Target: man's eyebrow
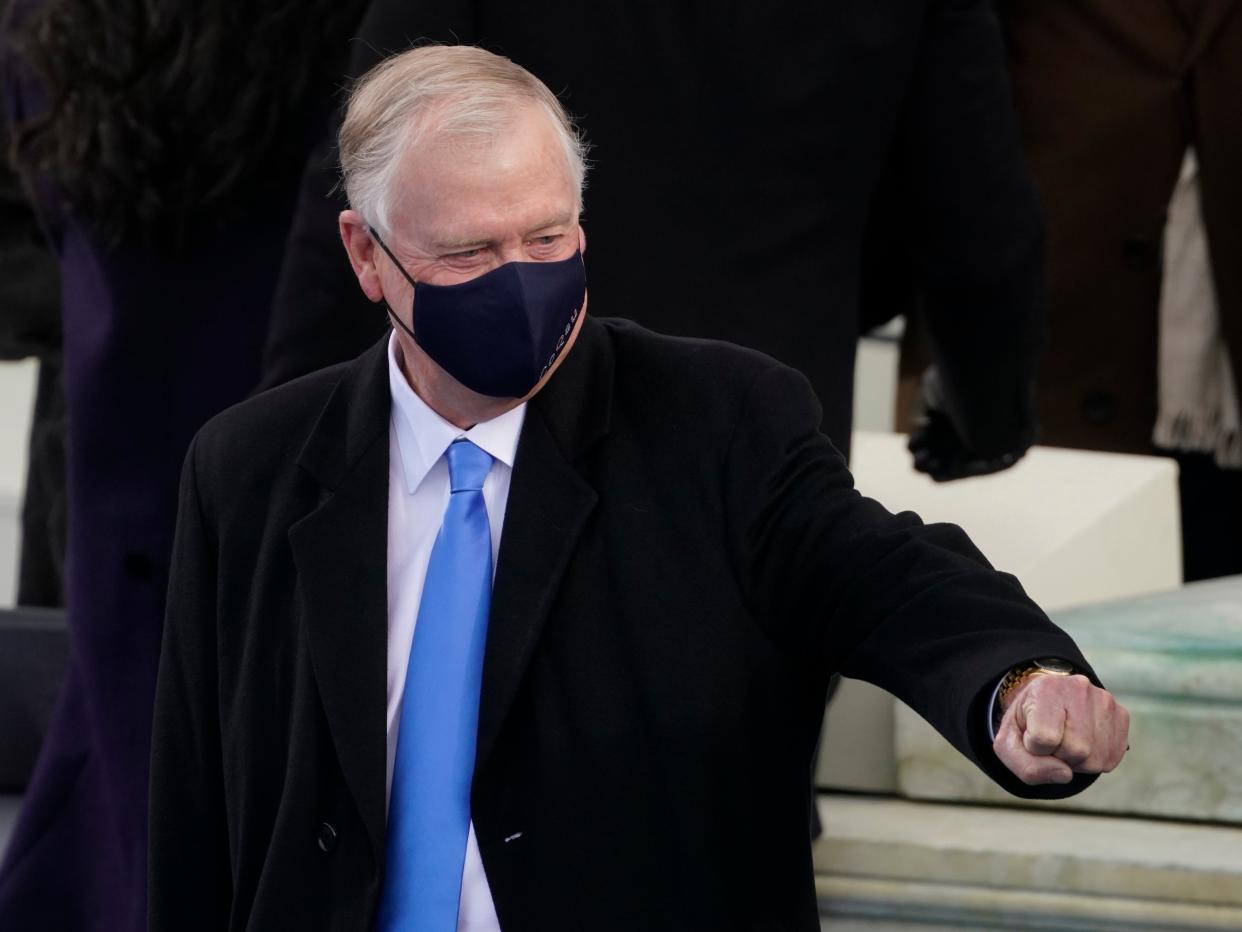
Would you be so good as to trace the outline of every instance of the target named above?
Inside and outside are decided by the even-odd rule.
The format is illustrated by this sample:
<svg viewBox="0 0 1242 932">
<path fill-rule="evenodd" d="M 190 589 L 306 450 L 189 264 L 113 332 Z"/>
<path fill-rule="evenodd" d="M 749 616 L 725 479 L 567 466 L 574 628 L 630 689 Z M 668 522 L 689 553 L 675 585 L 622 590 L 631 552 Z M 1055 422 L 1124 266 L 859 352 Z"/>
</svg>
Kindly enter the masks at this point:
<svg viewBox="0 0 1242 932">
<path fill-rule="evenodd" d="M 546 221 L 531 227 L 523 233 L 524 237 L 555 226 L 568 225 L 572 220 L 572 215 L 566 214 Z"/>
<path fill-rule="evenodd" d="M 435 241 L 432 245 L 436 252 L 462 251 L 474 248 L 481 248 L 491 245 L 492 241 L 485 237 L 466 238 L 442 240 Z M 558 226 L 569 225 L 573 218 L 571 214 L 566 214 L 540 222 L 524 231 L 523 238 L 528 237 L 543 230 Z"/>
<path fill-rule="evenodd" d="M 465 238 L 451 240 L 435 241 L 433 244 L 434 251 L 439 252 L 462 250 L 485 247 L 490 244 L 490 240 L 483 238 Z"/>
</svg>

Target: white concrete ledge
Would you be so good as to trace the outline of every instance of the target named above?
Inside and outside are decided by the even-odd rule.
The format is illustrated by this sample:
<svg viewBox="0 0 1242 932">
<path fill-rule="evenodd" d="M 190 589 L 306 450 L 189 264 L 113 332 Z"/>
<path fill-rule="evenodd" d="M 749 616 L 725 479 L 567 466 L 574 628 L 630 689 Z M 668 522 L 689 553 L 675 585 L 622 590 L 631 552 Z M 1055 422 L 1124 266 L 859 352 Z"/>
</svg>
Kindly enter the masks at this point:
<svg viewBox="0 0 1242 932">
<path fill-rule="evenodd" d="M 20 541 L 20 514 L 26 477 L 29 436 L 38 369 L 38 364 L 33 359 L 19 362 L 0 362 L 0 607 L 11 607 L 15 602 L 18 556 Z"/>
<path fill-rule="evenodd" d="M 853 927 L 847 920 L 870 920 L 859 929 L 950 929 L 1072 930 L 1082 932 L 1189 932 L 1193 930 L 1242 930 L 1242 909 L 1178 903 L 1174 904 L 1096 896 L 1013 890 L 987 889 L 959 885 L 931 884 L 820 875 L 815 878 L 824 931 L 837 932 Z"/>
<path fill-rule="evenodd" d="M 841 796 L 821 797 L 824 834 L 815 847 L 818 892 L 826 915 L 957 923 L 964 927 L 1058 929 L 1242 929 L 1242 828 L 1162 821 Z"/>
<path fill-rule="evenodd" d="M 1054 613 L 1053 617 L 1075 639 L 1104 682 L 1131 712 L 1131 751 L 1118 769 L 1082 794 L 1057 805 L 1061 807 L 1121 814 L 1242 824 L 1242 643 L 1242 578 L 1235 577 L 1191 584 L 1179 590 Z M 896 714 L 895 742 L 900 793 L 907 798 L 1008 803 L 1013 801 L 958 753 L 913 712 L 901 705 Z"/>
</svg>

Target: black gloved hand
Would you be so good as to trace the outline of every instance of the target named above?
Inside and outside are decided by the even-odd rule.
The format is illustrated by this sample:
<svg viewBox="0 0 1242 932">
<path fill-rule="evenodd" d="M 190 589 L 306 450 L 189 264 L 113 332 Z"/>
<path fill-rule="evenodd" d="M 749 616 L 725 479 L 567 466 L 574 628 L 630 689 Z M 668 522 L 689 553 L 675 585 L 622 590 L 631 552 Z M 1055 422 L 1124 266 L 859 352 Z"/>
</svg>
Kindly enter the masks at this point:
<svg viewBox="0 0 1242 932">
<path fill-rule="evenodd" d="M 1012 433 L 1006 449 L 976 450 L 964 439 L 968 432 L 960 416 L 955 417 L 936 365 L 931 365 L 922 376 L 919 404 L 907 446 L 913 456 L 915 469 L 940 482 L 998 472 L 1010 467 L 1020 459 L 1034 442 L 1035 432 L 1033 424 L 1027 423 L 1017 434 Z"/>
</svg>

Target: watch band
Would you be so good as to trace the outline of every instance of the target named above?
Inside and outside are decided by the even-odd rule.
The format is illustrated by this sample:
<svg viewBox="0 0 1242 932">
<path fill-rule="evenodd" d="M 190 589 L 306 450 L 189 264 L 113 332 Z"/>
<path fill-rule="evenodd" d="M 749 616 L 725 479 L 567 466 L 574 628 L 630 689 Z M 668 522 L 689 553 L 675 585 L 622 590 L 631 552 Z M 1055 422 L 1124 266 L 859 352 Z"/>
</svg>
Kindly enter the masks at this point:
<svg viewBox="0 0 1242 932">
<path fill-rule="evenodd" d="M 1073 664 L 1058 658 L 1049 657 L 1033 660 L 1015 667 L 1009 671 L 1001 681 L 997 690 L 993 712 L 993 729 L 998 728 L 1007 706 L 1007 699 L 1027 677 L 1035 675 L 1073 676 L 1077 671 Z"/>
</svg>

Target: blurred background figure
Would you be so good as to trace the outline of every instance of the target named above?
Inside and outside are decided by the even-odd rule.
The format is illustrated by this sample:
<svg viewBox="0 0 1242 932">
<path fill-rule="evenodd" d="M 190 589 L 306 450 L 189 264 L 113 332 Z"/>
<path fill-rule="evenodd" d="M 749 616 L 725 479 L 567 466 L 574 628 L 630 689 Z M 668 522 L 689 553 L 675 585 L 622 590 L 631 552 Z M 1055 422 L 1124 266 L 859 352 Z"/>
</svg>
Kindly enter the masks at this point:
<svg viewBox="0 0 1242 932">
<path fill-rule="evenodd" d="M 937 350 L 935 456 L 925 450 L 915 463 L 946 478 L 1003 468 L 1023 453 L 1033 437 L 1030 384 L 1043 333 L 1042 224 L 1021 148 L 998 25 L 989 3 L 895 0 L 848 3 L 580 3 L 449 0 L 432 5 L 371 0 L 348 71 L 355 79 L 385 55 L 421 40 L 478 44 L 512 58 L 559 91 L 599 157 L 585 201 L 592 314 L 628 317 L 662 332 L 723 339 L 760 349 L 806 373 L 824 407 L 824 429 L 846 454 L 849 448 L 855 349 L 862 325 L 859 279 L 867 219 L 884 173 L 886 199 L 909 247 L 904 257 L 920 283 Z M 359 353 L 386 331 L 386 316 L 360 293 L 338 241 L 336 215 L 342 208 L 333 140 L 326 138 L 309 164 L 278 292 L 263 375 L 267 387 Z M 879 288 L 869 300 L 870 322 L 887 319 L 899 310 Z M 898 261 L 878 240 L 869 252 L 878 264 Z"/>
<path fill-rule="evenodd" d="M 343 2 L 201 3 L 173 0 L 20 0 L 6 15 L 3 32 L 3 98 L 16 160 L 59 261 L 67 439 L 67 550 L 65 586 L 72 652 L 68 676 L 0 873 L 0 929 L 138 930 L 145 928 L 146 811 L 150 716 L 180 463 L 193 433 L 207 418 L 248 393 L 257 381 L 269 307 L 308 142 L 322 136 L 355 13 Z M 55 300 L 54 285 L 32 286 L 47 303 Z"/>
<path fill-rule="evenodd" d="M 1041 443 L 1098 450 L 1172 455 L 1180 465 L 1185 579 L 1189 580 L 1242 572 L 1242 478 L 1235 375 L 1242 365 L 1242 32 L 1242 3 L 1237 0 L 1003 0 L 997 4 L 1005 27 L 1018 107 L 1032 167 L 1047 210 L 1049 228 L 1050 342 L 1037 382 Z M 927 357 L 912 351 L 903 357 L 903 387 L 898 406 L 907 410 Z"/>
<path fill-rule="evenodd" d="M 1198 167 L 1193 152 L 1188 152 L 1169 209 L 1164 245 L 1160 316 L 1158 376 L 1158 413 L 1152 442 L 1178 459 L 1186 577 L 1191 580 L 1242 573 L 1242 423 L 1236 377 L 1217 302 L 1202 215 Z"/>
</svg>

